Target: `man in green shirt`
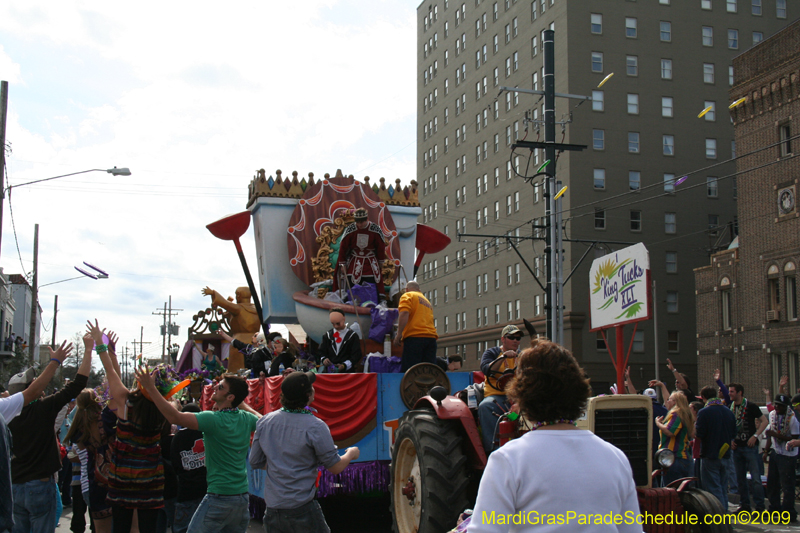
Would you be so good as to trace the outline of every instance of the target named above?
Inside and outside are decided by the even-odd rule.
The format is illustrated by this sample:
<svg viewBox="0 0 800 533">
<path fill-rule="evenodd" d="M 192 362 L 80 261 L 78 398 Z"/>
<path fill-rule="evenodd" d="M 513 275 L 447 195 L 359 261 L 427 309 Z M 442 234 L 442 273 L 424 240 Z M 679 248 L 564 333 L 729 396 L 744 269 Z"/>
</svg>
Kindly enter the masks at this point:
<svg viewBox="0 0 800 533">
<path fill-rule="evenodd" d="M 201 431 L 203 435 L 207 473 L 208 492 L 200 504 L 188 527 L 188 533 L 245 533 L 250 520 L 248 486 L 246 463 L 251 435 L 255 429 L 258 416 L 239 408 L 249 392 L 246 379 L 227 373 L 222 380 L 216 383 L 214 393 L 211 399 L 215 402 L 216 410 L 197 413 L 180 412 L 163 398 L 157 389 L 153 376 L 145 372 L 137 371 L 137 377 L 163 415 L 170 423 Z"/>
</svg>

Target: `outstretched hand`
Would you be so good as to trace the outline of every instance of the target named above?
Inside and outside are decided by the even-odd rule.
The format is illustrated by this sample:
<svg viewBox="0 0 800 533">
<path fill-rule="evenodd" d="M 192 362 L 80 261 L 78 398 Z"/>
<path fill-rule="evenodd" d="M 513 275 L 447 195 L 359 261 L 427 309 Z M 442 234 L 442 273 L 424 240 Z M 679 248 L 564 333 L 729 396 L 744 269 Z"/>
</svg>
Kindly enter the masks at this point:
<svg viewBox="0 0 800 533">
<path fill-rule="evenodd" d="M 671 372 L 673 372 L 675 371 L 675 367 L 674 366 L 669 358 L 666 359 L 668 368 Z"/>
<path fill-rule="evenodd" d="M 92 337 L 96 345 L 104 343 L 102 338 L 105 330 L 99 328 L 99 324 L 97 319 L 95 319 L 95 323 L 93 325 L 90 320 L 87 320 L 87 331 Z"/>
<path fill-rule="evenodd" d="M 720 380 L 721 374 L 719 369 L 715 369 L 713 373 L 713 378 L 715 382 Z"/>
<path fill-rule="evenodd" d="M 91 351 L 94 346 L 94 341 L 90 332 L 86 332 L 83 337 L 83 341 L 85 349 L 85 350 L 90 351 Z"/>
<path fill-rule="evenodd" d="M 67 346 L 67 341 L 64 341 L 55 352 L 51 347 L 47 345 L 47 349 L 49 350 L 51 360 L 52 359 L 57 359 L 61 364 L 65 360 L 67 356 L 71 351 L 73 346 L 70 342 Z"/>
<path fill-rule="evenodd" d="M 206 286 L 205 288 L 201 290 L 202 294 L 205 295 L 213 295 L 215 291 L 211 289 L 209 288 L 211 287 Z"/>
<path fill-rule="evenodd" d="M 663 385 L 664 384 L 660 381 L 658 380 L 650 380 L 648 383 L 648 387 L 659 387 Z"/>
<path fill-rule="evenodd" d="M 107 336 L 109 340 L 108 344 L 109 348 L 111 351 L 115 351 L 115 347 L 117 342 L 119 338 L 114 331 L 109 331 L 107 335 Z"/>
<path fill-rule="evenodd" d="M 155 380 L 152 374 L 149 372 L 147 367 L 143 367 L 139 366 L 135 371 L 135 376 L 142 388 L 149 390 L 147 391 L 155 390 Z"/>
</svg>

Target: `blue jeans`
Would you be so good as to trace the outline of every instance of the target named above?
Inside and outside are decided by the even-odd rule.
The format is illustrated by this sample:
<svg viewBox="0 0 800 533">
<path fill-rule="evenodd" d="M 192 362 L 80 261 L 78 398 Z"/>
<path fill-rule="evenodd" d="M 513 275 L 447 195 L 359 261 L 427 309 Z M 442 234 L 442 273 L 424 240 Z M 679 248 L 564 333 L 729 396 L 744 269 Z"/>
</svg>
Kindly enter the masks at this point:
<svg viewBox="0 0 800 533">
<path fill-rule="evenodd" d="M 509 405 L 505 395 L 492 395 L 484 398 L 481 402 L 478 408 L 478 415 L 481 427 L 483 444 L 487 457 L 494 449 L 495 434 L 499 421 L 499 416 L 508 411 Z"/>
<path fill-rule="evenodd" d="M 796 519 L 797 515 L 794 504 L 795 494 L 796 475 L 795 471 L 796 465 L 796 457 L 791 457 L 777 454 L 774 450 L 770 452 L 769 459 L 767 481 L 767 495 L 770 503 L 769 511 L 789 511 L 792 522 Z M 781 494 L 783 497 L 783 503 L 781 503 Z"/>
<path fill-rule="evenodd" d="M 295 509 L 273 509 L 267 508 L 264 517 L 264 527 L 267 532 L 272 533 L 330 533 L 319 503 L 315 500 L 311 501 Z"/>
<path fill-rule="evenodd" d="M 188 533 L 245 533 L 250 522 L 249 509 L 249 493 L 231 495 L 206 494 L 193 516 L 188 528 Z"/>
<path fill-rule="evenodd" d="M 668 469 L 666 471 L 663 476 L 663 485 L 666 486 L 675 481 L 682 478 L 690 477 L 694 475 L 693 460 L 692 458 L 676 458 L 673 465 Z"/>
<path fill-rule="evenodd" d="M 750 495 L 749 493 L 750 485 L 747 480 L 747 473 L 749 472 L 753 481 L 752 488 L 753 493 L 752 497 L 755 509 L 760 511 L 765 509 L 764 492 L 761 483 L 760 473 L 758 464 L 760 460 L 760 455 L 757 447 L 749 447 L 745 445 L 739 445 L 733 452 L 738 491 L 740 496 L 740 505 L 744 507 L 750 507 Z"/>
<path fill-rule="evenodd" d="M 12 488 L 14 508 L 14 520 L 13 533 L 52 533 L 56 522 L 56 500 L 57 494 L 56 485 L 53 480 L 40 481 L 40 479 L 21 484 L 13 484 Z"/>
<path fill-rule="evenodd" d="M 714 457 L 703 457 L 701 463 L 701 468 L 702 488 L 717 497 L 726 512 L 728 508 L 727 487 L 725 485 L 727 478 L 725 460 Z"/>
<path fill-rule="evenodd" d="M 173 533 L 186 533 L 193 516 L 198 508 L 203 499 L 203 497 L 180 502 L 176 502 L 175 507 L 174 518 L 172 526 Z"/>
</svg>

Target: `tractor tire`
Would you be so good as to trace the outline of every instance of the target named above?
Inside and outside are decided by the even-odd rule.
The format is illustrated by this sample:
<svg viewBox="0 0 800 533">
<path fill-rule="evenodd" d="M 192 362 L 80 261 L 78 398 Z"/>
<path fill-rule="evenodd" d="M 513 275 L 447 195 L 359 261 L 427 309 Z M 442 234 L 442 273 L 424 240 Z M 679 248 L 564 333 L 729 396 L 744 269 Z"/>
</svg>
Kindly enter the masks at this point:
<svg viewBox="0 0 800 533">
<path fill-rule="evenodd" d="M 439 419 L 433 410 L 412 410 L 406 412 L 400 420 L 392 450 L 390 494 L 393 519 L 393 530 L 397 533 L 441 533 L 455 527 L 458 517 L 468 505 L 467 493 L 469 484 L 467 460 L 462 444 L 462 431 L 458 421 Z"/>
<path fill-rule="evenodd" d="M 682 505 L 687 513 L 694 514 L 698 517 L 698 523 L 694 525 L 686 524 L 685 529 L 686 533 L 729 533 L 733 532 L 733 526 L 729 523 L 713 524 L 704 524 L 704 516 L 718 514 L 724 516 L 720 518 L 730 518 L 727 511 L 713 494 L 703 490 L 695 488 L 682 491 L 678 494 Z"/>
</svg>

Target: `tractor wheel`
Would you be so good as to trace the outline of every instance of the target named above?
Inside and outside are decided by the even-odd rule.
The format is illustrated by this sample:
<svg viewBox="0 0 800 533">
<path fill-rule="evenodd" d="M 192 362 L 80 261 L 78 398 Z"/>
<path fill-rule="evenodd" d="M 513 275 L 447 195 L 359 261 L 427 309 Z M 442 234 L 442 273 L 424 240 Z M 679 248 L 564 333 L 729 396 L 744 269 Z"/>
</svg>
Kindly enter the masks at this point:
<svg viewBox="0 0 800 533">
<path fill-rule="evenodd" d="M 398 533 L 440 533 L 454 528 L 459 515 L 468 505 L 467 495 L 468 485 L 467 459 L 462 448 L 462 435 L 457 420 L 440 420 L 432 410 L 412 410 L 405 413 L 400 420 L 392 452 L 390 492 L 394 531 Z"/>
<path fill-rule="evenodd" d="M 712 524 L 704 524 L 704 517 L 707 515 L 719 515 L 722 522 L 729 517 L 727 511 L 713 494 L 697 488 L 692 488 L 679 493 L 681 503 L 687 513 L 696 515 L 698 519 L 698 523 L 694 525 L 686 524 L 685 529 L 686 533 L 731 533 L 733 529 L 730 523 Z"/>
</svg>

